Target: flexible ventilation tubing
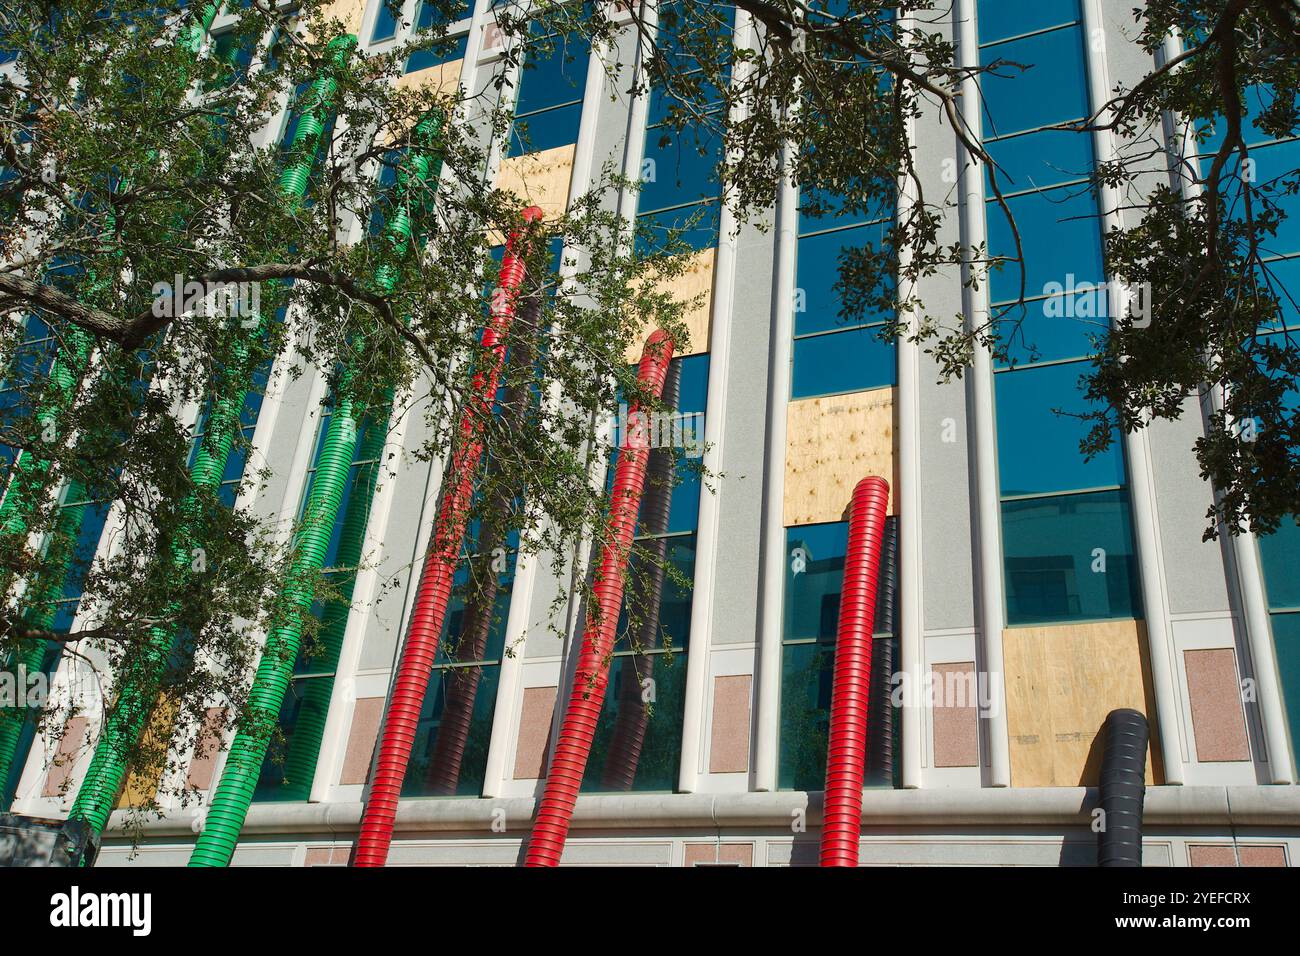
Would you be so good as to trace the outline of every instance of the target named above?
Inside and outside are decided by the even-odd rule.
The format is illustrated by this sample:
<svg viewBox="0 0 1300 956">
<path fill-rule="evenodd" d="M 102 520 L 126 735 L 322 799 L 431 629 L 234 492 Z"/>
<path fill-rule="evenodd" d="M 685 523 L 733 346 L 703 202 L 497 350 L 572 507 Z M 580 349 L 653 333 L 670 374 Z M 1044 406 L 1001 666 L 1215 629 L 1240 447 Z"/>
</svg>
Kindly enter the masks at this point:
<svg viewBox="0 0 1300 956">
<path fill-rule="evenodd" d="M 97 833 L 104 830 L 126 775 L 128 754 L 154 710 L 175 636 L 171 628 L 154 627 L 138 652 L 114 675 L 119 692 L 105 719 L 89 769 L 76 798 L 70 817 L 86 821 Z M 263 334 L 266 320 L 261 317 L 239 349 L 218 390 L 191 472 L 194 491 L 181 503 L 186 519 L 171 546 L 172 575 L 185 575 L 193 559 L 193 549 L 199 546 L 205 496 L 219 488 L 256 366 L 251 347 Z M 321 141 L 337 85 L 332 76 L 324 75 L 315 82 L 307 97 L 280 181 L 280 194 L 291 200 L 303 197 Z M 347 34 L 328 44 L 331 70 L 342 69 L 358 42 Z M 164 609 L 163 618 L 172 616 L 171 609 Z"/>
<path fill-rule="evenodd" d="M 1117 709 L 1109 713 L 1103 728 L 1104 742 L 1100 782 L 1099 806 L 1103 812 L 1103 828 L 1098 835 L 1098 866 L 1103 867 L 1141 867 L 1142 821 L 1145 792 L 1145 768 L 1149 737 L 1148 721 L 1142 713 L 1131 709 Z"/>
<path fill-rule="evenodd" d="M 61 596 L 87 506 L 63 507 L 56 529 L 47 546 L 43 571 L 29 586 L 23 620 L 28 627 L 41 632 L 52 627 L 59 611 L 55 601 Z M 75 326 L 62 335 L 62 347 L 56 352 L 48 374 L 51 397 L 37 410 L 36 421 L 40 431 L 51 430 L 70 409 L 80 381 L 88 370 L 92 346 L 91 336 Z M 20 449 L 14 461 L 14 477 L 0 499 L 0 536 L 27 534 L 27 518 L 49 474 L 50 462 L 36 459 L 25 449 Z M 26 708 L 6 708 L 0 712 L 0 788 L 9 775 L 27 716 Z M 197 57 L 207 32 L 220 9 L 220 4 L 207 4 L 182 31 L 178 44 Z M 7 667 L 15 673 L 20 667 L 28 674 L 39 672 L 46 657 L 46 641 L 34 640 L 24 643 Z M 79 483 L 72 482 L 66 490 L 64 501 L 82 501 L 85 495 Z M 115 217 L 110 209 L 106 217 L 105 232 L 112 233 Z M 118 183 L 114 191 L 125 189 L 125 183 Z"/>
<path fill-rule="evenodd" d="M 644 435 L 631 428 L 622 437 L 612 491 L 610 512 L 603 538 L 601 562 L 593 583 L 595 601 L 590 603 L 570 696 L 526 854 L 525 867 L 558 866 L 588 760 L 609 677 L 609 669 L 623 598 L 625 575 L 643 493 L 650 454 Z M 637 372 L 642 389 L 659 399 L 662 395 L 673 351 L 673 342 L 663 330 L 656 330 L 647 341 Z M 639 419 L 639 404 L 629 409 L 628 422 Z"/>
<path fill-rule="evenodd" d="M 636 627 L 632 647 L 637 652 L 623 656 L 618 683 L 617 716 L 601 775 L 601 789 L 626 792 L 633 788 L 648 728 L 650 712 L 645 700 L 643 684 L 653 671 L 655 655 L 648 653 L 658 643 L 661 605 L 669 540 L 665 535 L 669 527 L 674 486 L 675 457 L 672 448 L 656 447 L 650 453 L 646 487 L 639 514 L 639 525 L 645 538 L 634 545 L 634 555 L 629 561 L 630 579 L 627 585 L 629 607 L 642 609 L 644 616 Z M 675 411 L 679 403 L 681 363 L 670 364 L 663 389 L 662 402 L 668 410 Z"/>
<path fill-rule="evenodd" d="M 476 369 L 467 405 L 459 422 L 459 431 L 416 596 L 408 632 L 384 718 L 384 729 L 352 863 L 359 867 L 383 867 L 388 854 L 399 798 L 447 611 L 451 588 L 465 533 L 473 495 L 475 474 L 483 454 L 482 433 L 492 409 L 505 356 L 509 329 L 515 317 L 535 225 L 541 221 L 543 212 L 535 205 L 522 211 L 523 226 L 509 235 L 499 277 L 498 292 L 492 296 L 491 316 L 481 338 L 484 365 Z"/>
<path fill-rule="evenodd" d="M 497 483 L 494 498 L 486 506 L 470 565 L 468 588 L 459 638 L 448 655 L 458 663 L 472 664 L 483 660 L 495 618 L 499 581 L 496 568 L 497 552 L 506 546 L 507 522 L 516 498 L 510 484 Z M 456 794 L 472 725 L 477 694 L 483 671 L 479 665 L 443 669 L 442 678 L 446 683 L 434 752 L 424 777 L 430 793 L 441 795 Z M 536 338 L 541 317 L 541 301 L 532 295 L 523 304 L 515 321 L 507 362 L 510 382 L 500 403 L 503 432 L 516 433 L 527 427 L 527 414 L 533 403 L 533 377 L 527 373 L 536 366 Z M 490 457 L 486 467 L 489 475 L 499 470 Z"/>
<path fill-rule="evenodd" d="M 280 598 L 292 610 L 292 617 L 268 636 L 250 692 L 248 725 L 236 734 L 189 865 L 194 866 L 224 866 L 230 862 L 266 758 L 271 729 L 276 725 L 300 653 L 303 621 L 314 605 L 316 580 L 323 569 L 333 530 L 346 496 L 360 433 L 364 430 L 370 455 L 380 455 L 388 411 L 365 426 L 366 412 L 350 398 L 355 372 L 346 368 L 322 446 L 296 545 L 289 580 Z M 416 242 L 415 228 L 408 208 L 413 202 L 422 203 L 424 190 L 435 180 L 440 167 L 434 153 L 441 129 L 441 114 L 430 113 L 414 128 L 414 144 L 400 164 L 393 211 L 379 237 L 400 259 Z M 313 700 L 304 701 L 285 763 L 285 780 L 305 798 L 314 774 L 330 689 L 312 680 Z M 366 479 L 358 482 L 348 506 L 336 564 L 347 568 L 358 563 L 375 476 L 373 467 Z M 330 668 L 337 657 L 347 610 L 337 608 L 322 629 L 324 668 Z M 389 295 L 397 285 L 398 273 L 389 269 L 377 275 L 371 285 L 381 295 Z M 365 350 L 360 336 L 352 343 L 357 353 Z"/>
<path fill-rule="evenodd" d="M 855 488 L 850 507 L 849 532 L 835 649 L 820 853 L 821 867 L 858 866 L 864 769 L 868 754 L 867 736 L 871 691 L 872 636 L 880 577 L 880 554 L 890 490 L 886 480 L 873 476 L 862 479 Z"/>
</svg>

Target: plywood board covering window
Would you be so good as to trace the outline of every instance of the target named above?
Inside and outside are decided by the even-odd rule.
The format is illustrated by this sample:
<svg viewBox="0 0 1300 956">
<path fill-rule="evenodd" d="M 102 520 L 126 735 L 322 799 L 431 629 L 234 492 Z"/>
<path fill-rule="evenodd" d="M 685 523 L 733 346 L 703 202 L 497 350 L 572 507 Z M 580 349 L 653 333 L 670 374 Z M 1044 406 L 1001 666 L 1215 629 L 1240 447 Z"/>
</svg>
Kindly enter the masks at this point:
<svg viewBox="0 0 1300 956">
<path fill-rule="evenodd" d="M 345 27 L 345 32 L 355 35 L 359 33 L 366 5 L 365 0 L 334 0 L 334 2 L 326 5 L 321 12 L 321 16 L 325 21 L 336 20 L 342 21 Z"/>
<path fill-rule="evenodd" d="M 394 82 L 394 87 L 399 90 L 408 91 L 416 91 L 437 95 L 450 95 L 455 92 L 459 83 L 463 61 L 459 58 L 399 76 Z"/>
<path fill-rule="evenodd" d="M 896 433 L 894 417 L 894 391 L 891 387 L 790 402 L 787 409 L 787 443 L 784 496 L 784 524 L 788 527 L 845 520 L 853 489 L 862 478 L 872 475 L 883 477 L 891 483 L 890 515 L 896 513 Z"/>
<path fill-rule="evenodd" d="M 567 145 L 524 155 L 504 158 L 501 162 L 497 180 L 497 187 L 518 197 L 523 205 L 539 205 L 548 220 L 558 218 L 566 211 L 576 146 Z"/>
<path fill-rule="evenodd" d="M 674 354 L 679 357 L 706 353 L 709 349 L 712 298 L 715 264 L 715 249 L 709 248 L 692 254 L 687 265 L 680 274 L 660 280 L 660 289 L 673 297 L 675 301 L 690 305 L 682 317 L 689 335 L 689 343 L 675 343 Z M 646 327 L 629 345 L 624 357 L 627 364 L 635 364 L 640 360 L 645 340 L 652 330 Z"/>
<path fill-rule="evenodd" d="M 1004 630 L 1004 667 L 1012 784 L 1020 787 L 1097 785 L 1103 746 L 1102 726 L 1110 710 L 1130 707 L 1149 715 L 1152 742 L 1158 740 L 1145 626 L 1135 619 Z M 1146 783 L 1160 782 L 1162 773 L 1148 751 Z"/>
</svg>

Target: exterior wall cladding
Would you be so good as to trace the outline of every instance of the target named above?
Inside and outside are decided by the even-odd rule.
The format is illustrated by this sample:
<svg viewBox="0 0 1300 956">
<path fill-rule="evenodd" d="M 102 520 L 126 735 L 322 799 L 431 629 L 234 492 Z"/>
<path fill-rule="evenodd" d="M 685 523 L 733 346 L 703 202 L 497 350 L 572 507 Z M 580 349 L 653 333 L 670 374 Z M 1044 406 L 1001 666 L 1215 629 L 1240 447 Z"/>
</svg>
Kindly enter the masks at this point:
<svg viewBox="0 0 1300 956">
<path fill-rule="evenodd" d="M 701 243 L 692 282 L 712 291 L 689 354 L 677 360 L 681 410 L 702 413 L 710 467 L 726 474 L 713 493 L 689 482 L 675 493 L 664 553 L 695 582 L 688 593 L 665 593 L 660 615 L 675 652 L 653 656 L 656 699 L 639 760 L 620 782 L 606 760 L 634 670 L 617 662 L 564 863 L 578 865 L 815 864 L 846 504 L 857 478 L 880 473 L 893 484 L 887 583 L 876 633 L 877 699 L 884 702 L 896 671 L 921 691 L 873 711 L 862 846 L 863 863 L 1093 865 L 1097 840 L 1090 825 L 1103 719 L 1114 707 L 1138 707 L 1152 720 L 1144 857 L 1148 865 L 1286 865 L 1300 859 L 1300 795 L 1291 740 L 1300 741 L 1300 620 L 1291 538 L 1203 543 L 1200 536 L 1211 495 L 1189 452 L 1205 420 L 1200 407 L 1118 443 L 1108 458 L 1081 463 L 1075 426 L 1049 409 L 1078 406 L 1088 321 L 1054 317 L 1051 283 L 1101 282 L 1102 202 L 1066 170 L 1083 170 L 1114 146 L 1104 138 L 1072 141 L 1073 156 L 1035 129 L 1088 115 L 1100 95 L 1153 66 L 1131 39 L 1131 4 L 1114 0 L 958 0 L 950 26 L 968 62 L 997 57 L 1037 64 L 1033 83 L 989 80 L 983 135 L 1020 184 L 1011 195 L 1029 251 L 1030 328 L 1039 331 L 1040 356 L 1000 369 L 985 355 L 966 379 L 941 385 L 931 358 L 909 343 L 882 344 L 872 328 L 836 325 L 828 267 L 840 245 L 869 237 L 873 223 L 801 219 L 798 188 L 787 185 L 768 230 L 734 224 L 714 195 L 667 175 L 653 101 L 628 99 L 629 77 L 610 82 L 597 55 L 541 64 L 521 78 L 518 107 L 541 151 L 503 143 L 493 173 L 553 209 L 580 194 L 606 163 L 629 171 L 658 156 L 658 184 L 620 201 L 656 217 L 683 205 L 715 207 L 723 239 Z M 554 609 L 550 559 L 520 558 L 505 580 L 498 624 L 483 661 L 459 777 L 436 774 L 437 739 L 456 667 L 441 667 L 430 687 L 390 858 L 391 864 L 517 864 L 540 793 L 578 642 L 576 608 Z M 319 748 L 311 780 L 288 781 L 269 763 L 234 863 L 316 865 L 345 863 L 357 828 L 384 703 L 429 534 L 441 469 L 400 453 L 371 501 L 365 553 L 335 670 L 299 679 L 283 720 L 289 742 L 308 707 Z M 289 381 L 272 374 L 253 444 L 277 477 L 257 505 L 282 522 L 297 515 L 319 428 L 324 378 Z M 957 199 L 941 242 L 1007 244 L 979 173 L 964 177 L 952 129 L 930 114 L 915 123 L 916 156 L 929 194 Z M 480 0 L 455 31 L 466 34 L 457 60 L 409 67 L 481 92 L 502 60 L 487 0 Z M 107 838 L 102 864 L 184 864 L 203 811 L 176 806 L 146 829 L 137 856 L 120 833 Z M 955 273 L 926 279 L 918 291 L 936 313 L 977 315 L 1005 297 L 998 282 L 972 293 Z M 30 753 L 14 809 L 50 817 L 67 811 L 47 779 L 52 771 L 38 744 Z M 405 39 L 378 0 L 342 2 L 372 50 Z M 389 425 L 389 451 L 421 443 L 422 416 L 400 411 Z M 202 790 L 219 778 L 221 756 L 193 760 L 188 779 Z M 1296 141 L 1259 145 L 1283 162 L 1300 165 Z M 635 61 L 630 32 L 621 59 Z M 742 16 L 736 42 L 752 36 Z"/>
</svg>

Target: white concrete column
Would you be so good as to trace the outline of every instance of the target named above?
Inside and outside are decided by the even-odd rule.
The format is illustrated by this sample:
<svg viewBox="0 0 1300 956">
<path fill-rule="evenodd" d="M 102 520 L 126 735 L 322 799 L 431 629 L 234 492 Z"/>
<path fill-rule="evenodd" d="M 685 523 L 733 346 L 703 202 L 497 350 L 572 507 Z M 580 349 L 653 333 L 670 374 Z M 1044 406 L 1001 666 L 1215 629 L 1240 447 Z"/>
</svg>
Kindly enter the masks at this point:
<svg viewBox="0 0 1300 956">
<path fill-rule="evenodd" d="M 1156 712 L 1166 783 L 1177 785 L 1184 783 L 1185 735 L 1180 732 L 1181 714 L 1174 664 L 1175 654 L 1159 527 L 1157 495 L 1152 468 L 1148 431 L 1143 429 L 1124 435 L 1135 534 L 1137 539 L 1141 584 L 1156 704 Z M 1099 0 L 1082 0 L 1082 25 L 1090 56 L 1087 69 L 1089 101 L 1095 110 L 1110 99 L 1105 47 L 1105 32 Z M 1122 197 L 1114 187 L 1103 185 L 1099 188 L 1103 232 L 1123 228 Z M 1097 128 L 1093 140 L 1097 163 L 1115 160 L 1117 153 L 1112 132 Z"/>
<path fill-rule="evenodd" d="M 975 523 L 978 543 L 979 612 L 981 667 L 988 675 L 993 701 L 983 725 L 990 785 L 997 787 L 1011 786 L 1003 655 L 1005 614 L 1000 501 L 997 471 L 993 368 L 990 348 L 977 345 L 974 354 L 969 395 L 976 493 Z M 963 149 L 960 188 L 961 240 L 966 249 L 987 241 L 984 168 Z M 988 276 L 981 275 L 978 288 L 969 285 L 974 274 L 987 272 L 982 266 L 967 259 L 963 266 L 963 302 L 969 329 L 979 328 L 989 320 Z M 980 65 L 975 0 L 957 0 L 955 8 L 960 62 L 972 69 Z M 981 136 L 981 103 L 978 80 L 970 74 L 961 82 L 961 114 L 971 137 Z"/>
<path fill-rule="evenodd" d="M 1262 725 L 1270 779 L 1273 784 L 1290 784 L 1296 781 L 1289 744 L 1286 719 L 1262 569 L 1256 537 L 1247 527 L 1231 538 L 1231 547 L 1239 585 L 1249 652 L 1257 691 L 1256 701 Z M 1178 185 L 1185 199 L 1193 200 L 1201 194 L 1201 184 L 1180 172 L 1181 164 L 1195 161 L 1186 153 L 1195 149 L 1188 126 L 1181 117 L 1169 116 L 1173 133 L 1172 160 Z M 1183 47 L 1179 37 L 1167 36 L 1162 51 L 1162 59 L 1168 63 L 1182 53 Z M 1215 411 L 1222 413 L 1228 392 L 1210 385 L 1205 391 Z M 1229 416 L 1224 425 L 1230 429 L 1234 424 Z"/>
<path fill-rule="evenodd" d="M 909 310 L 907 332 L 896 340 L 898 386 L 897 395 L 899 461 L 897 579 L 898 583 L 900 664 L 906 689 L 919 687 L 924 663 L 923 645 L 922 548 L 920 498 L 920 344 L 909 339 L 916 330 L 911 321 L 919 318 L 915 310 Z M 923 714 L 917 694 L 903 694 L 900 758 L 902 787 L 912 789 L 921 787 Z M 919 200 L 916 183 L 905 174 L 900 177 L 897 218 L 903 220 Z M 911 300 L 916 293 L 914 281 L 900 279 L 898 293 L 900 302 Z M 909 247 L 899 250 L 899 273 L 905 271 L 913 256 Z M 899 18 L 899 30 L 904 32 L 915 27 L 914 17 L 909 14 Z M 907 141 L 914 143 L 914 120 L 907 120 Z"/>
<path fill-rule="evenodd" d="M 726 486 L 719 482 L 715 490 L 701 489 L 696 536 L 696 552 L 690 627 L 691 643 L 686 659 L 686 680 L 678 790 L 689 794 L 697 789 L 704 746 L 705 709 L 711 658 L 711 631 L 716 566 L 719 550 L 720 500 Z M 709 361 L 704 440 L 707 447 L 702 461 L 708 475 L 722 472 L 727 390 L 730 365 L 733 290 L 736 272 L 736 250 L 739 225 L 731 196 L 722 197 L 718 245 L 716 252 L 710 322 Z M 734 34 L 736 47 L 749 47 L 753 32 L 752 18 L 746 12 L 737 10 Z M 747 64 L 737 65 L 732 82 L 743 83 L 752 68 Z M 747 111 L 739 106 L 730 114 L 729 123 L 742 121 Z"/>
<path fill-rule="evenodd" d="M 784 474 L 786 457 L 787 407 L 790 393 L 794 305 L 795 263 L 798 223 L 799 190 L 787 171 L 793 159 L 793 147 L 787 144 L 782 151 L 783 176 L 777 206 L 775 302 L 773 308 L 768 385 L 767 434 L 765 456 L 765 491 L 762 537 L 762 592 L 760 615 L 755 761 L 755 788 L 760 791 L 777 790 L 782 655 L 783 597 L 785 577 Z"/>
</svg>

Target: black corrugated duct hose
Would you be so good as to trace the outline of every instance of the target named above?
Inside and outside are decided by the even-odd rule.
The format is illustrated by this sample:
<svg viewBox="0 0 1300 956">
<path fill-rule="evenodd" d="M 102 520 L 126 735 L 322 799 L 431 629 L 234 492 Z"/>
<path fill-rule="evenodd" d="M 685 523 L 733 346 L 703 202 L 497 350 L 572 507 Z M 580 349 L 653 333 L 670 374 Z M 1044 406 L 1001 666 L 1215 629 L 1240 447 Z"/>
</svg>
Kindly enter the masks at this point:
<svg viewBox="0 0 1300 956">
<path fill-rule="evenodd" d="M 1141 867 L 1142 821 L 1145 790 L 1145 766 L 1149 735 L 1148 723 L 1145 715 L 1133 709 L 1116 709 L 1109 714 L 1103 727 L 1104 745 L 1100 782 L 1100 807 L 1103 812 L 1098 845 L 1098 866 L 1103 867 Z"/>
</svg>

